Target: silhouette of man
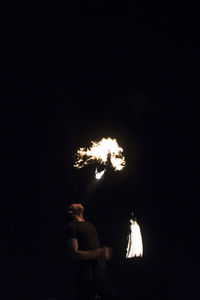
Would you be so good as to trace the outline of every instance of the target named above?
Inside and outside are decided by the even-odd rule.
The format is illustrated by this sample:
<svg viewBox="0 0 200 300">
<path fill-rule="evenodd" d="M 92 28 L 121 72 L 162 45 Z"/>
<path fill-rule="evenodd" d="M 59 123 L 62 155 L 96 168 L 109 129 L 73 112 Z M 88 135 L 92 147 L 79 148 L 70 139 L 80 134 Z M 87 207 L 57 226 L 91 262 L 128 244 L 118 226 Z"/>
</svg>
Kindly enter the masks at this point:
<svg viewBox="0 0 200 300">
<path fill-rule="evenodd" d="M 96 228 L 89 222 L 84 219 L 84 206 L 80 203 L 73 203 L 68 209 L 68 214 L 72 220 L 67 226 L 67 232 L 66 236 L 68 252 L 72 259 L 78 262 L 78 270 L 77 293 L 76 300 L 89 300 L 100 299 L 104 300 L 113 299 L 114 293 L 114 288 L 112 284 L 111 280 L 108 274 L 106 266 L 106 261 L 111 259 L 111 250 L 108 246 L 100 247 L 99 238 Z"/>
</svg>

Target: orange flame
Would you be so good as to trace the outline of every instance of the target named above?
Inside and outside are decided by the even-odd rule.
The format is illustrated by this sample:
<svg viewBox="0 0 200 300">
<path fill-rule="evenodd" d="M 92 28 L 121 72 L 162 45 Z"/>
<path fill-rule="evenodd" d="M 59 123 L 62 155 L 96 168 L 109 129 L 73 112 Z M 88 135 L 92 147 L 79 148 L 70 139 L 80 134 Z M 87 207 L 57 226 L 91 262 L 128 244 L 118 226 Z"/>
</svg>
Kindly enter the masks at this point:
<svg viewBox="0 0 200 300">
<path fill-rule="evenodd" d="M 115 171 L 117 171 L 122 170 L 125 166 L 126 162 L 124 157 L 122 154 L 123 150 L 118 144 L 116 139 L 111 139 L 110 137 L 108 138 L 102 138 L 99 142 L 95 142 L 91 141 L 92 145 L 90 148 L 80 148 L 77 152 L 77 159 L 74 165 L 74 167 L 79 168 L 81 168 L 93 161 L 97 161 L 104 165 L 106 165 L 106 164 L 108 160 L 108 155 L 110 155 L 110 160 L 111 164 Z"/>
</svg>

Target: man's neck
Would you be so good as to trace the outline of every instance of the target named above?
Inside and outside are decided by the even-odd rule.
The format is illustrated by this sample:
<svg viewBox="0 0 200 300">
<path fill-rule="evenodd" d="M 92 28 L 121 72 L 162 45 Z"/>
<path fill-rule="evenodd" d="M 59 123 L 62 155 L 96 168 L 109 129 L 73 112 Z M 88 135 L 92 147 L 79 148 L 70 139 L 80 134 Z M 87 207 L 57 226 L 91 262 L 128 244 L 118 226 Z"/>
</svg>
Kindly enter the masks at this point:
<svg viewBox="0 0 200 300">
<path fill-rule="evenodd" d="M 80 222 L 84 222 L 85 220 L 83 217 L 83 215 L 78 215 L 80 216 L 76 215 L 74 217 L 75 221 Z"/>
</svg>

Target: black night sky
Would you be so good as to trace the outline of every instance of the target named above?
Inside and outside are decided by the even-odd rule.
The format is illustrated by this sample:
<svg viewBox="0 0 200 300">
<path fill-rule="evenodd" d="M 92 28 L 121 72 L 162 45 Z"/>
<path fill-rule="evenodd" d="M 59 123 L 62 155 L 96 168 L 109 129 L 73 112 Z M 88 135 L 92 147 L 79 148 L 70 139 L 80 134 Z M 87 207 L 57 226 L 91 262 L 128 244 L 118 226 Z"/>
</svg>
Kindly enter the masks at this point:
<svg viewBox="0 0 200 300">
<path fill-rule="evenodd" d="M 6 57 L 5 87 L 6 91 L 2 105 L 1 166 L 3 182 L 2 210 L 3 214 L 2 238 L 3 260 L 1 272 L 7 295 L 11 292 L 14 299 L 74 299 L 76 287 L 76 266 L 67 256 L 65 245 L 65 221 L 64 211 L 67 205 L 84 197 L 94 179 L 94 169 L 92 165 L 80 170 L 73 169 L 75 151 L 82 146 L 90 146 L 90 141 L 108 137 L 116 138 L 123 149 L 127 164 L 125 170 L 110 175 L 100 182 L 86 204 L 86 218 L 98 228 L 102 245 L 113 246 L 113 259 L 107 266 L 118 290 L 120 299 L 193 299 L 197 288 L 197 278 L 195 279 L 197 234 L 197 161 L 195 155 L 195 141 L 198 137 L 197 132 L 198 109 L 199 41 L 197 7 L 173 7 L 149 3 L 141 6 L 126 4 L 107 7 L 104 0 L 94 4 L 88 0 L 84 7 L 73 8 L 70 17 L 59 17 L 59 12 L 48 14 L 45 10 L 38 13 L 38 18 L 26 16 L 23 22 L 18 19 L 7 25 L 9 45 Z M 141 227 L 144 246 L 144 257 L 128 261 L 124 259 L 129 218 L 133 210 Z"/>
</svg>

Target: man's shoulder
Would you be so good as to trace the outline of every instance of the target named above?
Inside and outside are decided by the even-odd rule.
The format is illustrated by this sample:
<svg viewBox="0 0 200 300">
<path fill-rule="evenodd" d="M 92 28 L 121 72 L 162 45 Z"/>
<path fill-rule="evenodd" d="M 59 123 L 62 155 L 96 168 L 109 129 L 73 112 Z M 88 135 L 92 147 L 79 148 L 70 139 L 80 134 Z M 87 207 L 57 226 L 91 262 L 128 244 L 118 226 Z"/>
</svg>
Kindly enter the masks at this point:
<svg viewBox="0 0 200 300">
<path fill-rule="evenodd" d="M 75 222 L 73 221 L 71 221 L 71 222 L 67 224 L 66 229 L 66 238 L 68 239 L 75 238 L 77 237 L 76 226 Z"/>
<path fill-rule="evenodd" d="M 76 223 L 74 221 L 70 221 L 67 225 L 67 229 L 72 229 L 76 227 Z"/>
</svg>

